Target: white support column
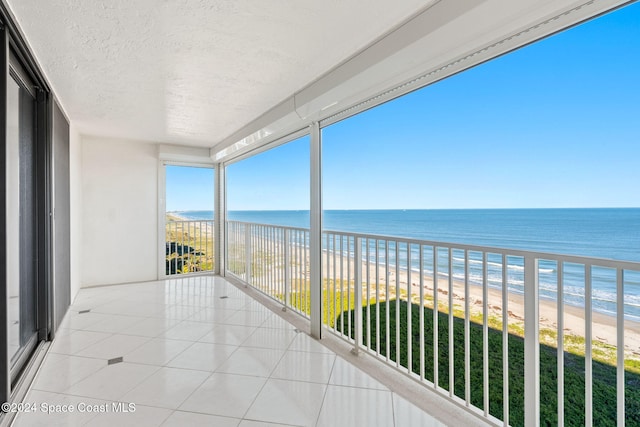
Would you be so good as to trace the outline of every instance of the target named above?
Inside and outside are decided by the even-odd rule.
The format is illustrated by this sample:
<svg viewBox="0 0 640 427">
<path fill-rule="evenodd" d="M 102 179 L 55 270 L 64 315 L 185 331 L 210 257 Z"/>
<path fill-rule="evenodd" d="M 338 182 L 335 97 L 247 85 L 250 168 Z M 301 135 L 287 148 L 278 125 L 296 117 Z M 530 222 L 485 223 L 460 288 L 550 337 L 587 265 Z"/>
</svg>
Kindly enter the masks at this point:
<svg viewBox="0 0 640 427">
<path fill-rule="evenodd" d="M 524 385 L 525 415 L 525 427 L 538 427 L 540 423 L 540 366 L 539 343 L 539 329 L 538 280 L 538 260 L 530 255 L 524 258 L 524 288 L 525 346 L 524 350 L 525 354 L 525 381 Z"/>
<path fill-rule="evenodd" d="M 221 163 L 215 164 L 214 202 L 215 206 L 214 225 L 214 247 L 215 273 L 221 276 L 226 276 L 226 242 L 227 238 L 226 217 L 226 173 L 225 166 Z"/>
<path fill-rule="evenodd" d="M 311 335 L 317 339 L 321 339 L 322 323 L 322 310 L 321 306 L 322 292 L 322 243 L 321 239 L 322 235 L 322 198 L 321 153 L 321 136 L 319 123 L 315 122 L 310 126 L 310 135 L 311 143 L 310 152 L 310 273 L 311 277 L 310 290 L 310 306 Z"/>
</svg>

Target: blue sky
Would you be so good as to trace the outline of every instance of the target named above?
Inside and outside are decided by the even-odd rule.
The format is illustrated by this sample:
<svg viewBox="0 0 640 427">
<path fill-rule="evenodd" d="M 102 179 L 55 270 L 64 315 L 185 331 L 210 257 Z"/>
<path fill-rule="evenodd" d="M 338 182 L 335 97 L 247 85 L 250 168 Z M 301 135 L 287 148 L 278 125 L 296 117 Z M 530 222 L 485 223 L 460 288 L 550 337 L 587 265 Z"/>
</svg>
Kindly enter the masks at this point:
<svg viewBox="0 0 640 427">
<path fill-rule="evenodd" d="M 202 210 L 213 210 L 214 204 L 214 169 L 176 166 L 168 165 L 166 168 L 166 211 L 173 211 Z"/>
<path fill-rule="evenodd" d="M 325 209 L 397 209 L 571 207 L 640 207 L 640 78 L 640 4 L 635 4 L 504 56 L 324 129 L 323 134 L 323 202 Z M 309 209 L 309 138 L 301 139 L 232 165 L 228 169 L 228 209 L 233 210 Z"/>
</svg>

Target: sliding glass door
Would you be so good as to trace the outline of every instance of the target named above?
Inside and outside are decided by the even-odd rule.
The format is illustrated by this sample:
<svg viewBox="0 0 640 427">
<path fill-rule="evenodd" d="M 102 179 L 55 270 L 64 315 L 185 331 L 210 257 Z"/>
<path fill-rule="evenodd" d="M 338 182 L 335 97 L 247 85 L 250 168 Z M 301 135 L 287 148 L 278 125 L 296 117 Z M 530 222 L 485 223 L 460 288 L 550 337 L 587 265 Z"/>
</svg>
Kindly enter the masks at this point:
<svg viewBox="0 0 640 427">
<path fill-rule="evenodd" d="M 35 137 L 36 97 L 34 86 L 18 64 L 11 60 L 10 74 L 7 79 L 7 101 L 6 176 L 7 254 L 8 330 L 9 364 L 12 379 L 17 375 L 28 359 L 37 342 L 37 298 L 36 263 L 37 257 L 36 224 L 36 166 L 37 150 Z"/>
</svg>

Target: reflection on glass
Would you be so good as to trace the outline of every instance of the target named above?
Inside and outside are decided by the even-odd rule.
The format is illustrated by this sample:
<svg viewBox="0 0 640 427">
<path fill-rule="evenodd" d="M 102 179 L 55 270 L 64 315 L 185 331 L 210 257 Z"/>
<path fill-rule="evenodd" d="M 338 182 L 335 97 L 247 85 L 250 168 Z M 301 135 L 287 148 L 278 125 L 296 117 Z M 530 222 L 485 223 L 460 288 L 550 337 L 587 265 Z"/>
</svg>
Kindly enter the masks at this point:
<svg viewBox="0 0 640 427">
<path fill-rule="evenodd" d="M 34 347 L 36 335 L 36 190 L 35 172 L 36 148 L 34 135 L 35 101 L 33 95 L 14 79 L 9 79 L 7 95 L 7 140 L 6 145 L 7 165 L 5 194 L 7 206 L 7 263 L 9 327 L 8 338 L 9 354 L 12 372 L 16 373 L 20 370 L 25 359 L 20 356 Z"/>
<path fill-rule="evenodd" d="M 9 79 L 7 97 L 7 142 L 6 146 L 7 154 L 7 185 L 6 189 L 7 205 L 7 271 L 9 326 L 9 355 L 12 360 L 20 348 L 20 252 L 18 248 L 20 224 L 20 177 L 19 130 L 20 126 L 19 113 L 20 88 L 13 79 Z"/>
<path fill-rule="evenodd" d="M 8 83 L 7 100 L 7 223 L 7 240 L 9 247 L 7 253 L 7 284 L 9 292 L 9 355 L 12 359 L 20 347 L 20 250 L 11 250 L 12 242 L 19 242 L 20 218 L 20 141 L 19 137 L 20 121 L 19 111 L 20 93 L 20 88 L 11 78 Z M 15 244 L 13 249 L 18 249 Z"/>
</svg>

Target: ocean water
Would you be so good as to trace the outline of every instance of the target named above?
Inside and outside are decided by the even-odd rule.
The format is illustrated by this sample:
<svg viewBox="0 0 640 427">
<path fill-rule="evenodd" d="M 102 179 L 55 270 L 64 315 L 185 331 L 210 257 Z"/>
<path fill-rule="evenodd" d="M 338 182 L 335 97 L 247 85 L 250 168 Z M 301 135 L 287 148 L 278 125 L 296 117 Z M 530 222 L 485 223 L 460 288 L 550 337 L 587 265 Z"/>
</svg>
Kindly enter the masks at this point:
<svg viewBox="0 0 640 427">
<path fill-rule="evenodd" d="M 357 232 L 418 239 L 545 252 L 640 262 L 640 208 L 605 208 L 601 209 L 514 209 L 458 210 L 329 210 L 324 212 L 324 226 L 325 230 Z M 230 211 L 228 215 L 230 220 L 309 228 L 309 211 Z M 612 314 L 616 312 L 616 288 L 614 271 L 600 268 L 592 270 L 593 282 L 593 309 L 603 313 Z M 572 264 L 564 264 L 564 303 L 580 306 L 584 306 L 584 266 Z M 625 316 L 631 320 L 640 320 L 640 272 L 627 271 L 625 275 L 624 290 Z M 540 261 L 540 294 L 543 298 L 557 299 L 557 266 L 554 262 Z M 510 292 L 522 293 L 524 285 L 522 259 L 509 259 L 508 280 Z M 488 286 L 499 287 L 501 283 L 501 259 L 488 256 Z M 472 284 L 482 284 L 482 261 L 471 252 L 469 276 Z M 464 279 L 462 264 L 463 252 L 453 252 L 453 278 Z M 212 219 L 212 211 L 190 211 L 178 213 L 189 219 Z M 448 257 L 447 253 L 439 252 L 437 259 L 439 273 L 447 271 Z M 406 268 L 408 263 L 406 254 L 397 260 L 389 259 L 390 264 L 399 263 L 401 268 Z M 426 263 L 424 269 L 431 273 L 433 266 Z M 412 254 L 411 259 L 418 259 L 418 254 Z M 352 253 L 352 248 L 345 248 L 346 252 Z"/>
</svg>

